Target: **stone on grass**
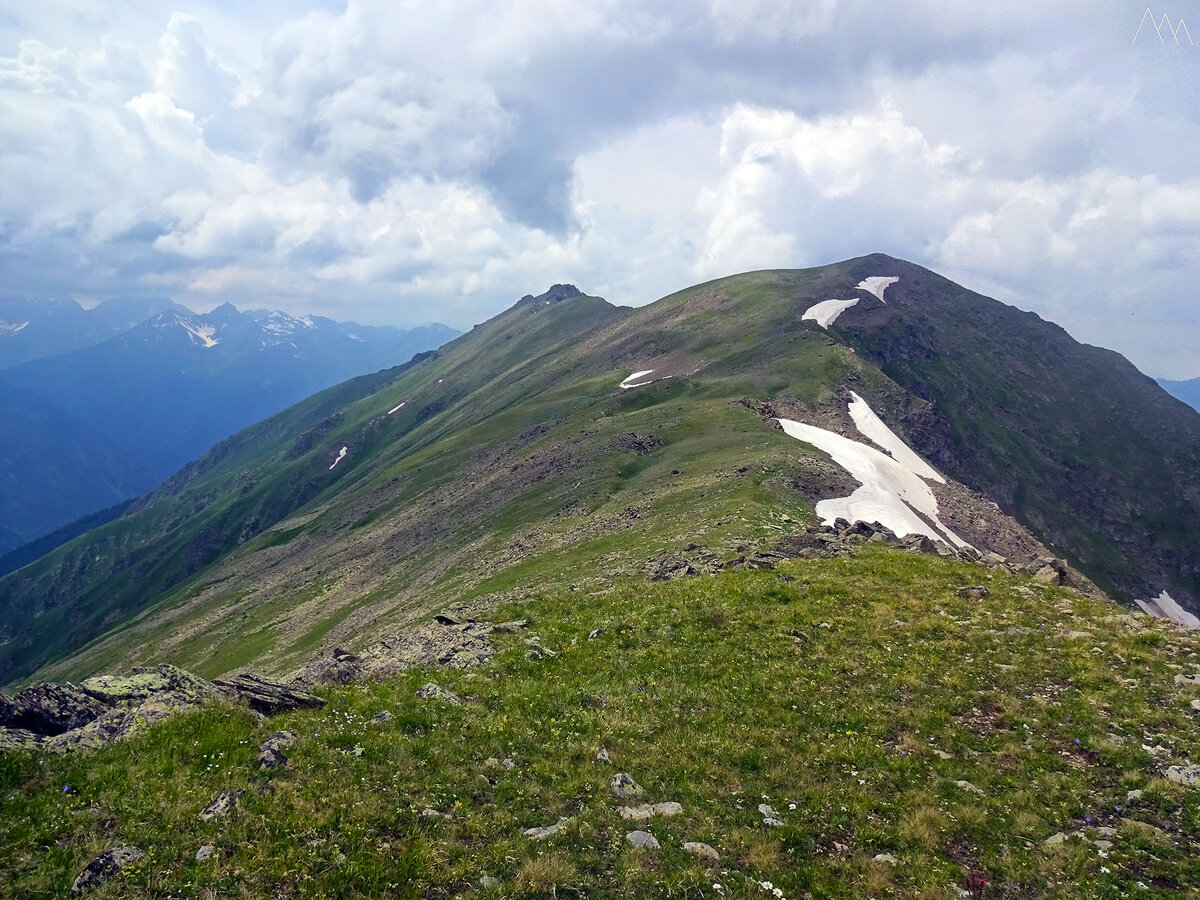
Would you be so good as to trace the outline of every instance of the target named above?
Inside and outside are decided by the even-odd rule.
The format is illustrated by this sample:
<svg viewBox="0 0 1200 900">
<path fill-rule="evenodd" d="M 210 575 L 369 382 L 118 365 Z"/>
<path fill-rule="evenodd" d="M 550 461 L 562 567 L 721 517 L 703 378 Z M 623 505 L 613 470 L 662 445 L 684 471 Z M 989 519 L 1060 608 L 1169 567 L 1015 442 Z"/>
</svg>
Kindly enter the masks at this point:
<svg viewBox="0 0 1200 900">
<path fill-rule="evenodd" d="M 1183 766 L 1171 766 L 1167 768 L 1165 774 L 1168 779 L 1174 782 L 1188 786 L 1194 786 L 1200 783 L 1200 765 L 1192 764 L 1188 764 Z"/>
<path fill-rule="evenodd" d="M 546 826 L 528 828 L 524 832 L 525 835 L 535 840 L 541 840 L 552 836 L 556 834 L 567 824 L 572 820 L 568 817 L 560 817 L 555 824 Z"/>
<path fill-rule="evenodd" d="M 260 745 L 259 762 L 260 769 L 272 769 L 282 765 L 287 762 L 287 756 L 282 752 L 284 748 L 292 745 L 296 740 L 295 734 L 289 731 L 278 731 L 273 734 Z"/>
<path fill-rule="evenodd" d="M 656 815 L 671 816 L 681 814 L 683 810 L 680 804 L 676 802 L 665 802 L 661 803 L 618 808 L 618 813 L 622 818 L 639 820 L 648 819 Z"/>
<path fill-rule="evenodd" d="M 596 760 L 602 762 L 607 763 L 611 761 L 610 753 L 605 747 L 601 746 L 597 749 Z"/>
<path fill-rule="evenodd" d="M 392 720 L 394 717 L 390 711 L 384 710 L 371 717 L 370 722 L 374 724 L 380 724 Z"/>
<path fill-rule="evenodd" d="M 479 878 L 479 884 L 481 888 L 486 889 L 495 888 L 500 886 L 502 882 L 497 878 L 485 875 Z"/>
<path fill-rule="evenodd" d="M 610 779 L 610 793 L 619 798 L 638 797 L 644 793 L 644 789 L 627 773 L 622 772 L 615 775 Z"/>
<path fill-rule="evenodd" d="M 683 843 L 683 849 L 687 852 L 697 856 L 707 864 L 719 864 L 720 860 L 720 855 L 715 849 L 706 843 L 692 841 Z"/>
<path fill-rule="evenodd" d="M 640 830 L 636 830 L 626 834 L 626 840 L 636 848 L 641 849 L 660 849 L 660 843 L 651 833 Z"/>
<path fill-rule="evenodd" d="M 887 853 L 880 853 L 873 857 L 873 861 L 876 862 L 892 865 L 898 865 L 898 859 L 891 854 Z"/>
<path fill-rule="evenodd" d="M 288 758 L 281 750 L 271 747 L 265 747 L 260 750 L 258 757 L 259 770 L 271 770 L 282 766 L 286 764 Z"/>
<path fill-rule="evenodd" d="M 1131 802 L 1133 801 L 1140 800 L 1143 796 L 1143 791 L 1139 789 L 1134 789 L 1127 792 L 1127 801 Z"/>
<path fill-rule="evenodd" d="M 417 696 L 424 699 L 435 699 L 441 702 L 451 705 L 463 705 L 463 700 L 452 692 L 434 683 L 429 683 L 417 690 Z"/>
<path fill-rule="evenodd" d="M 80 894 L 109 880 L 134 864 L 146 855 L 141 849 L 131 846 L 121 846 L 105 852 L 93 860 L 76 878 L 71 889 L 72 894 Z"/>
<path fill-rule="evenodd" d="M 207 821 L 227 815 L 235 806 L 238 798 L 245 792 L 241 789 L 227 790 L 220 793 L 197 815 L 201 821 Z"/>
<path fill-rule="evenodd" d="M 527 620 L 515 620 L 501 623 L 491 626 L 491 631 L 503 634 L 512 634 L 520 632 L 528 627 Z"/>
<path fill-rule="evenodd" d="M 215 855 L 216 851 L 215 845 L 209 844 L 205 844 L 198 849 L 195 858 L 198 861 L 205 861 L 211 858 Z"/>
<path fill-rule="evenodd" d="M 779 818 L 779 814 L 768 804 L 759 804 L 758 809 L 759 813 L 763 816 L 763 824 L 769 827 L 778 827 L 784 825 L 783 821 Z"/>
<path fill-rule="evenodd" d="M 966 599 L 981 600 L 989 596 L 990 592 L 986 586 L 965 586 L 957 589 L 957 595 Z"/>
<path fill-rule="evenodd" d="M 978 795 L 984 795 L 984 792 L 972 783 L 965 780 L 959 780 L 955 782 L 955 785 L 962 789 Z"/>
<path fill-rule="evenodd" d="M 451 819 L 449 815 L 445 814 L 431 808 L 426 808 L 421 811 L 420 816 L 422 819 L 431 820 L 436 820 Z"/>
</svg>

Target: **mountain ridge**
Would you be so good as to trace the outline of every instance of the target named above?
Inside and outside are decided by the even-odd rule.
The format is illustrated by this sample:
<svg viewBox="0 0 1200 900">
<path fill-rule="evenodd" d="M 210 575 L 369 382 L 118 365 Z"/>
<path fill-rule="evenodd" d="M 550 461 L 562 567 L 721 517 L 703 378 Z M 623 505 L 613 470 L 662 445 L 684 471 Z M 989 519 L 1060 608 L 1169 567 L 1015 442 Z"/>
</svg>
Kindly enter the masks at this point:
<svg viewBox="0 0 1200 900">
<path fill-rule="evenodd" d="M 960 409 L 945 392 L 946 372 L 921 367 L 931 359 L 916 301 L 926 290 L 931 308 L 963 303 L 1002 306 L 908 263 L 876 254 L 813 269 L 744 273 L 689 288 L 634 310 L 579 293 L 557 302 L 528 297 L 429 356 L 372 380 L 352 382 L 275 417 L 230 440 L 123 517 L 0 582 L 3 609 L 0 681 L 40 668 L 43 677 L 76 677 L 102 669 L 169 660 L 210 676 L 250 665 L 287 673 L 334 646 L 360 646 L 388 628 L 419 619 L 447 603 L 512 598 L 531 583 L 570 591 L 652 576 L 682 554 L 730 560 L 815 523 L 818 503 L 855 490 L 856 482 L 826 455 L 783 434 L 775 419 L 801 420 L 857 440 L 862 437 L 847 405 L 853 391 L 908 444 L 948 475 L 946 462 L 970 442 L 954 425 L 980 416 L 1014 449 L 1013 422 L 986 416 L 982 381 Z M 947 526 L 981 548 L 1018 546 L 1031 561 L 1046 549 L 990 503 L 986 455 L 963 484 L 932 485 Z M 1190 607 L 1191 561 L 1151 555 L 1150 573 L 1130 577 L 1146 539 L 1135 533 L 1098 561 L 1091 544 L 1070 533 L 1087 575 L 1138 586 L 1153 583 Z M 987 368 L 1001 359 L 984 326 L 942 336 L 956 364 Z M 1007 393 L 1002 400 L 1075 427 L 1050 379 L 1039 394 Z M 1011 459 L 1044 480 L 1079 447 L 1070 443 Z M 830 296 L 859 298 L 826 329 L 802 316 Z M 1034 346 L 1054 347 L 1060 338 L 1036 317 L 1012 318 Z M 1053 526 L 1067 491 L 1029 506 Z M 167 536 L 161 554 L 137 542 L 150 531 Z M 872 291 L 858 285 L 899 272 L 900 280 Z M 71 647 L 47 639 L 55 630 L 76 635 Z M 1174 400 L 1145 415 L 1178 414 Z M 636 387 L 621 386 L 630 373 L 644 374 Z M 1073 547 L 1060 544 L 1055 553 L 1076 559 Z M 1186 438 L 1195 424 L 1170 425 Z"/>
</svg>

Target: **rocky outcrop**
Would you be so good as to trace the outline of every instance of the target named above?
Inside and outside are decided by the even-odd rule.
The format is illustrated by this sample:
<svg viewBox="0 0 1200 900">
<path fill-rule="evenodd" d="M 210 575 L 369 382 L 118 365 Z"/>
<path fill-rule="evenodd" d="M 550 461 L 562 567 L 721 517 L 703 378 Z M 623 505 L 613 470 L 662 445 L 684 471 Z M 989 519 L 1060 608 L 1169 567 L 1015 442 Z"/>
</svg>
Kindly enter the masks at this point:
<svg viewBox="0 0 1200 900">
<path fill-rule="evenodd" d="M 0 750 L 19 749 L 61 751 L 93 749 L 131 735 L 179 713 L 200 708 L 203 703 L 221 696 L 244 703 L 265 714 L 324 704 L 323 700 L 307 691 L 245 673 L 227 681 L 211 682 L 169 664 L 146 668 L 135 668 L 129 676 L 100 676 L 86 680 L 82 685 L 46 683 L 29 687 L 10 699 L 0 694 Z"/>
<path fill-rule="evenodd" d="M 11 700 L 3 703 L 4 718 L 0 720 L 0 726 L 18 728 L 45 735 L 56 735 L 86 725 L 104 712 L 107 707 L 78 686 L 68 683 L 44 683 L 24 689 Z"/>
<path fill-rule="evenodd" d="M 783 537 L 772 548 L 777 555 L 792 558 L 818 558 L 847 557 L 854 554 L 862 545 L 871 542 L 898 546 L 912 552 L 957 559 L 1016 574 L 1028 575 L 1045 584 L 1072 587 L 1089 594 L 1100 595 L 1101 591 L 1084 576 L 1069 567 L 1065 560 L 1047 555 L 1040 555 L 1014 560 L 992 551 L 981 552 L 973 547 L 953 548 L 944 543 L 932 541 L 924 535 L 912 534 L 900 539 L 894 532 L 878 523 L 850 522 L 839 518 L 834 525 L 822 525 L 811 527 L 805 531 Z"/>
<path fill-rule="evenodd" d="M 319 658 L 295 674 L 293 684 L 312 686 L 394 675 L 417 666 L 432 666 L 467 670 L 484 662 L 494 654 L 494 649 L 488 638 L 491 633 L 517 633 L 527 628 L 524 621 L 499 623 L 479 622 L 471 618 L 443 612 L 428 623 L 404 630 L 356 655 L 336 648 L 330 657 Z"/>
<path fill-rule="evenodd" d="M 267 679 L 251 673 L 241 673 L 230 679 L 218 679 L 213 682 L 215 688 L 229 698 L 244 702 L 256 711 L 266 715 L 303 708 L 315 708 L 325 705 L 325 700 L 302 688 Z"/>
</svg>

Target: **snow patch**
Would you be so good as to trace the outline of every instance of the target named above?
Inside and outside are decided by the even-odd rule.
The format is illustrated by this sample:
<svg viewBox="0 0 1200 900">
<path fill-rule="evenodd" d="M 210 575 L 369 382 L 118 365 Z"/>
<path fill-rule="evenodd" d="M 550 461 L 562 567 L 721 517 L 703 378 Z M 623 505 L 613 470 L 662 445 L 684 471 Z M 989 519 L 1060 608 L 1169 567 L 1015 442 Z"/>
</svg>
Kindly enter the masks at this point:
<svg viewBox="0 0 1200 900">
<path fill-rule="evenodd" d="M 261 327 L 267 333 L 275 335 L 293 335 L 298 327 L 305 323 L 283 312 L 277 310 L 271 312 L 264 321 Z"/>
<path fill-rule="evenodd" d="M 820 302 L 809 308 L 802 316 L 802 320 L 812 320 L 824 328 L 829 328 L 843 311 L 854 306 L 859 302 L 859 297 L 848 300 L 841 300 L 833 299 Z"/>
<path fill-rule="evenodd" d="M 336 465 L 344 458 L 345 458 L 348 452 L 348 447 L 344 446 L 340 449 L 338 456 L 330 466 L 328 470 L 333 470 Z"/>
<path fill-rule="evenodd" d="M 179 319 L 179 323 L 192 337 L 206 348 L 212 348 L 220 342 L 212 337 L 216 329 L 210 325 L 203 325 L 195 324 L 187 320 Z"/>
<path fill-rule="evenodd" d="M 933 540 L 961 547 L 970 546 L 940 521 L 937 501 L 925 479 L 944 481 L 936 473 L 879 420 L 862 399 L 854 395 L 859 406 L 851 405 L 851 415 L 861 432 L 897 453 L 896 459 L 875 448 L 818 427 L 785 419 L 778 419 L 785 433 L 827 453 L 862 485 L 848 497 L 823 500 L 816 505 L 816 512 L 824 524 L 833 524 L 840 517 L 852 522 L 880 523 L 902 538 L 910 534 L 921 534 Z"/>
<path fill-rule="evenodd" d="M 28 321 L 17 324 L 11 324 L 0 319 L 0 336 L 10 336 L 18 333 L 29 325 Z"/>
<path fill-rule="evenodd" d="M 852 391 L 851 395 L 853 399 L 849 405 L 849 413 L 858 431 L 911 471 L 926 479 L 945 484 L 944 478 L 907 446 L 874 412 L 858 394 Z"/>
<path fill-rule="evenodd" d="M 402 402 L 388 411 L 388 415 L 394 414 L 405 405 L 406 401 L 402 401 Z"/>
<path fill-rule="evenodd" d="M 634 372 L 631 374 L 620 383 L 619 387 L 624 390 L 652 383 L 656 379 L 650 379 L 646 381 L 638 381 L 636 380 L 650 374 L 655 370 L 651 369 Z"/>
<path fill-rule="evenodd" d="M 860 289 L 866 290 L 876 296 L 880 301 L 885 302 L 884 297 L 884 293 L 887 287 L 899 280 L 899 276 L 871 276 L 860 282 L 857 286 Z"/>
<path fill-rule="evenodd" d="M 1195 628 L 1200 627 L 1200 618 L 1184 609 L 1164 589 L 1158 597 L 1150 600 L 1135 600 L 1136 604 L 1146 613 L 1171 620 L 1187 627 Z"/>
</svg>

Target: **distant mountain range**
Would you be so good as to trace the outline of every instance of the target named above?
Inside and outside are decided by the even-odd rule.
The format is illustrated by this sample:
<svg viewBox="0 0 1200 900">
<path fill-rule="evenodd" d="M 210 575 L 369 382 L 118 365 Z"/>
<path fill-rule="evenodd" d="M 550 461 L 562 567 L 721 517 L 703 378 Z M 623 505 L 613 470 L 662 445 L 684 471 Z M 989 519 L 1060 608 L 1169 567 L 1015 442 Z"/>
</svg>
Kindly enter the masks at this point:
<svg viewBox="0 0 1200 900">
<path fill-rule="evenodd" d="M 109 301 L 86 310 L 71 299 L 26 299 L 0 298 L 0 371 L 30 360 L 67 352 L 89 346 L 118 335 L 162 311 L 174 309 L 190 315 L 189 310 L 166 299 L 135 301 Z"/>
<path fill-rule="evenodd" d="M 0 385 L 0 425 L 6 438 L 0 449 L 0 554 L 42 536 L 74 520 L 144 492 L 221 439 L 322 389 L 351 377 L 398 364 L 455 336 L 458 332 L 440 324 L 407 330 L 342 323 L 319 317 L 296 318 L 278 311 L 240 312 L 229 303 L 203 315 L 169 303 L 129 327 L 128 318 L 146 309 L 127 306 L 83 310 L 73 303 L 0 304 Z"/>
<path fill-rule="evenodd" d="M 1200 413 L 1200 377 L 1192 379 L 1183 381 L 1175 381 L 1163 379 L 1157 379 L 1160 386 L 1173 396 L 1189 405 Z"/>
</svg>

